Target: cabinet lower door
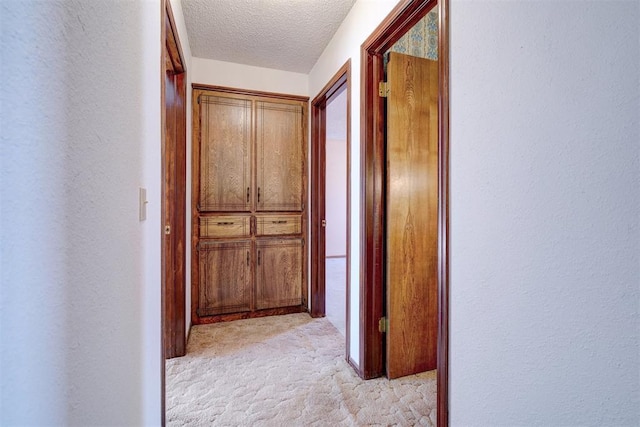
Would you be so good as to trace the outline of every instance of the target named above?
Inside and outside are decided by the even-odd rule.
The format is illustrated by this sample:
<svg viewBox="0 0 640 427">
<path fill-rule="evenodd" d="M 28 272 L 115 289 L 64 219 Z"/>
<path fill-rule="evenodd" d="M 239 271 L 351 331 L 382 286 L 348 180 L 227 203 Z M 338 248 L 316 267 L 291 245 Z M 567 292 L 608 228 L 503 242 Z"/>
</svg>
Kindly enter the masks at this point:
<svg viewBox="0 0 640 427">
<path fill-rule="evenodd" d="M 256 288 L 256 309 L 262 309 L 302 305 L 303 267 L 303 239 L 260 239 L 256 241 L 257 257 Z"/>
<path fill-rule="evenodd" d="M 218 242 L 214 241 L 201 241 L 199 252 L 199 287 L 198 316 L 204 316 L 247 311 L 251 311 L 252 293 L 251 262 L 251 241 Z"/>
</svg>

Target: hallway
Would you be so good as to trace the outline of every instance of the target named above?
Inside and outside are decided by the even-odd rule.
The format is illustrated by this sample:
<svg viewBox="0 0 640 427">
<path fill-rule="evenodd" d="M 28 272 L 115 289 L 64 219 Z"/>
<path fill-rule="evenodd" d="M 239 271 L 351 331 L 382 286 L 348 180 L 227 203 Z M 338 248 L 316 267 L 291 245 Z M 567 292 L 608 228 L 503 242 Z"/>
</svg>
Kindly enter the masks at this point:
<svg viewBox="0 0 640 427">
<path fill-rule="evenodd" d="M 193 327 L 186 357 L 167 360 L 167 424 L 171 426 L 229 425 L 276 426 L 314 425 L 319 426 L 403 425 L 436 425 L 436 371 L 388 381 L 385 377 L 363 382 L 344 359 L 344 338 L 327 318 L 313 319 L 305 313 L 291 315 L 269 317 Z"/>
</svg>

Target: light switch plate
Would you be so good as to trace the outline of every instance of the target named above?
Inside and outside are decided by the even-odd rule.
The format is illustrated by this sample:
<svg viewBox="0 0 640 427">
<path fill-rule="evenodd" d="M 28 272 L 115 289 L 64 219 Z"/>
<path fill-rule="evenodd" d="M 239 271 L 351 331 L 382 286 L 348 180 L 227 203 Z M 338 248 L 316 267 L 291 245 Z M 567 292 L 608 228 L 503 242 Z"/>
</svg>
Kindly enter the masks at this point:
<svg viewBox="0 0 640 427">
<path fill-rule="evenodd" d="M 141 221 L 145 221 L 146 219 L 147 213 L 147 209 L 146 209 L 148 201 L 147 202 L 146 192 L 147 194 L 146 188 L 139 188 L 139 220 Z"/>
</svg>

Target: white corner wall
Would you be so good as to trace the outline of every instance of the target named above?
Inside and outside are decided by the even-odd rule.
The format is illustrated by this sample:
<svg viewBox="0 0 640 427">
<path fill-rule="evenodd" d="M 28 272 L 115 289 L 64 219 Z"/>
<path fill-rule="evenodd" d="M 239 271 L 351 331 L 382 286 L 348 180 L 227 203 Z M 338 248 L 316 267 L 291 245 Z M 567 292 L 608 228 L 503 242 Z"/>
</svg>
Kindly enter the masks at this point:
<svg viewBox="0 0 640 427">
<path fill-rule="evenodd" d="M 640 250 L 640 2 L 518 2 L 453 0 L 451 6 L 451 277 L 450 418 L 452 426 L 640 426 L 640 350 L 639 346 Z"/>
<path fill-rule="evenodd" d="M 397 4 L 397 0 L 358 0 L 355 4 L 310 72 L 308 93 L 311 99 L 317 96 L 322 89 L 348 59 L 351 59 L 351 155 L 351 239 L 350 296 L 349 307 L 352 314 L 349 327 L 350 339 L 349 356 L 355 364 L 359 365 L 359 341 L 360 337 L 359 324 L 359 288 L 360 204 L 360 46 L 393 8 Z"/>
<path fill-rule="evenodd" d="M 308 76 L 305 74 L 245 65 L 215 60 L 192 57 L 192 82 L 197 83 L 260 91 L 280 93 L 304 96 L 308 96 Z"/>
<path fill-rule="evenodd" d="M 43 2 L 1 1 L 0 6 L 3 85 L 0 90 L 1 121 L 0 214 L 1 327 L 0 366 L 0 425 L 159 425 L 161 420 L 160 275 L 160 1 L 128 2 L 67 0 Z M 138 222 L 138 187 L 148 188 L 148 221 Z"/>
</svg>

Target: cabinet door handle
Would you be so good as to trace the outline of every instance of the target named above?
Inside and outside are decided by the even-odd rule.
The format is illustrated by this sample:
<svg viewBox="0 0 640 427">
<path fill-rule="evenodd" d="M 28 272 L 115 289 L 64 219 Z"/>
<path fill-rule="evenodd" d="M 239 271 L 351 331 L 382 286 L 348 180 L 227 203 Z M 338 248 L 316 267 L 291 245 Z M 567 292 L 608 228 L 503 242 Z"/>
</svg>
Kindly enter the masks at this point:
<svg viewBox="0 0 640 427">
<path fill-rule="evenodd" d="M 232 225 L 235 223 L 233 222 L 217 222 L 217 225 L 221 225 L 223 226 L 228 225 Z"/>
<path fill-rule="evenodd" d="M 257 192 L 257 201 L 259 204 L 260 200 L 260 187 L 258 187 Z"/>
<path fill-rule="evenodd" d="M 257 257 L 257 264 L 260 265 L 261 263 L 261 252 L 262 251 L 258 250 Z"/>
<path fill-rule="evenodd" d="M 248 267 L 250 263 L 250 253 L 251 252 L 247 251 L 246 260 L 246 261 Z"/>
<path fill-rule="evenodd" d="M 288 222 L 285 220 L 279 220 L 275 221 L 272 221 L 273 224 L 285 224 Z"/>
<path fill-rule="evenodd" d="M 247 191 L 246 195 L 247 199 L 247 203 L 249 203 L 250 199 L 250 187 L 247 187 Z"/>
</svg>

